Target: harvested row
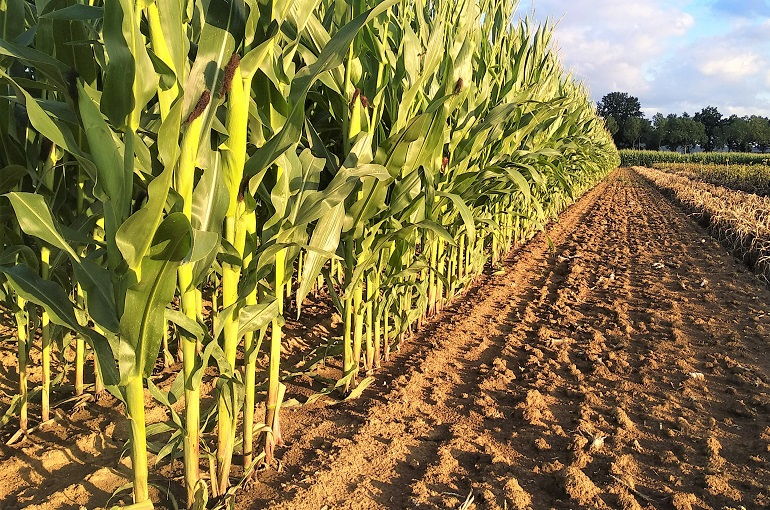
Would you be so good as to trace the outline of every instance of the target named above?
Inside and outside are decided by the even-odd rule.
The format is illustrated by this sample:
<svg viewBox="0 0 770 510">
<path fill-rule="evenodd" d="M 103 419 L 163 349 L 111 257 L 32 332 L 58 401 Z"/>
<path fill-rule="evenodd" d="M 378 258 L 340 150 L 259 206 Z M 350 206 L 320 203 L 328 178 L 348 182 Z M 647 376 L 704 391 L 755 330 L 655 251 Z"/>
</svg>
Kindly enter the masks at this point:
<svg viewBox="0 0 770 510">
<path fill-rule="evenodd" d="M 770 166 L 762 164 L 752 165 L 733 164 L 727 165 L 691 163 L 655 163 L 652 168 L 676 174 L 694 180 L 706 182 L 716 186 L 720 186 L 752 194 L 766 196 L 770 195 Z"/>
<path fill-rule="evenodd" d="M 0 106 L 8 122 L 0 123 L 3 213 L 8 223 L 0 232 L 0 293 L 17 348 L 2 397 L 5 436 L 17 455 L 56 418 L 55 407 L 72 397 L 83 407 L 109 393 L 129 428 L 130 482 L 116 500 L 149 509 L 163 491 L 177 494 L 188 508 L 226 508 L 240 488 L 255 478 L 258 466 L 273 466 L 282 442 L 282 411 L 289 379 L 297 375 L 288 355 L 300 357 L 286 339 L 288 316 L 302 316 L 308 294 L 317 290 L 338 313 L 342 331 L 303 343 L 316 358 L 298 369 L 319 384 L 315 393 L 353 399 L 369 386 L 393 349 L 469 285 L 486 266 L 497 263 L 512 244 L 530 237 L 618 165 L 617 151 L 585 88 L 564 70 L 550 43 L 552 27 L 515 20 L 515 2 L 463 0 L 310 1 L 194 0 L 143 3 L 115 0 L 96 6 L 48 4 L 13 0 L 2 13 Z M 23 507 L 34 503 L 21 485 L 6 497 Z M 76 503 L 94 506 L 86 493 Z M 318 373 L 319 361 L 334 370 Z"/>
<path fill-rule="evenodd" d="M 674 197 L 684 206 L 706 222 L 717 237 L 754 267 L 756 272 L 770 280 L 770 197 L 763 197 L 691 179 L 687 177 L 645 167 L 633 167 L 637 172 Z"/>
</svg>

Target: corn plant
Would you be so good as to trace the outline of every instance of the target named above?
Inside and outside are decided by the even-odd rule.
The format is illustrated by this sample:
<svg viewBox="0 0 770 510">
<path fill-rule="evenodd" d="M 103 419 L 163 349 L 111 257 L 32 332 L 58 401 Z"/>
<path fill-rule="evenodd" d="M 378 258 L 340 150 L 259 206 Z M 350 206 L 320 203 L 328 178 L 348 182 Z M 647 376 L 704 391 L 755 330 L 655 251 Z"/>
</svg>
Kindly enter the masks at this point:
<svg viewBox="0 0 770 510">
<path fill-rule="evenodd" d="M 283 325 L 290 311 L 286 297 L 293 296 L 299 316 L 306 296 L 323 285 L 344 323 L 338 340 L 339 376 L 322 394 L 359 397 L 381 366 L 417 328 L 467 287 L 488 264 L 497 264 L 513 244 L 522 242 L 618 164 L 617 151 L 583 88 L 564 72 L 550 45 L 551 25 L 535 26 L 528 20 L 512 24 L 515 4 L 496 0 L 348 2 L 332 0 L 283 0 L 266 3 L 244 0 L 134 2 L 130 0 L 34 2 L 6 0 L 0 23 L 2 175 L 0 189 L 13 210 L 12 221 L 2 232 L 3 303 L 14 313 L 19 347 L 19 425 L 28 429 L 27 353 L 32 342 L 41 341 L 46 351 L 69 331 L 75 335 L 75 392 L 84 392 L 83 370 L 92 355 L 97 384 L 123 403 L 131 428 L 132 489 L 135 508 L 150 508 L 150 460 L 173 462 L 181 449 L 187 508 L 226 505 L 258 464 L 270 465 L 281 442 L 281 408 L 287 392 Z M 183 365 L 170 386 L 160 389 L 148 378 L 154 369 L 174 367 L 174 343 Z M 46 420 L 54 378 L 45 364 L 40 419 Z M 145 424 L 145 405 L 167 406 L 167 422 Z M 240 481 L 233 484 L 233 458 L 240 448 L 243 460 Z M 212 396 L 202 393 L 204 377 L 215 382 Z M 260 351 L 267 355 L 266 367 L 257 363 Z M 266 414 L 255 415 L 261 399 Z M 31 334 L 41 324 L 41 339 Z"/>
</svg>

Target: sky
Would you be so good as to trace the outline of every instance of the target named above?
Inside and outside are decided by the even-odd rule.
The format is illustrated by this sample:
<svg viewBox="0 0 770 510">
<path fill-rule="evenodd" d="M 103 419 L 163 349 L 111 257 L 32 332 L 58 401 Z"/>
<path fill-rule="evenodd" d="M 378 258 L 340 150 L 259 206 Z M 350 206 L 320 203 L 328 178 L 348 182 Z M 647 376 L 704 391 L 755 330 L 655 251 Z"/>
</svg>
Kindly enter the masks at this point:
<svg viewBox="0 0 770 510">
<path fill-rule="evenodd" d="M 594 102 L 613 91 L 626 92 L 639 99 L 644 113 L 649 119 L 656 113 L 694 114 L 707 106 L 715 106 L 725 117 L 733 114 L 770 116 L 770 0 L 519 0 L 518 12 L 521 17 L 534 11 L 535 20 L 556 22 L 555 43 L 565 67 L 587 86 Z"/>
</svg>

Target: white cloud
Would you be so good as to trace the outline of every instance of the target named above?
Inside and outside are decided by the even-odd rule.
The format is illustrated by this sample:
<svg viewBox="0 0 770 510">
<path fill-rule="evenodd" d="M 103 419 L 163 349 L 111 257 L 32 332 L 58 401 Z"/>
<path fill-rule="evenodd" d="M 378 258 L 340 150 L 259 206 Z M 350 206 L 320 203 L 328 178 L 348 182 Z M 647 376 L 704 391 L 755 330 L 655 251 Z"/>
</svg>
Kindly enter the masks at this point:
<svg viewBox="0 0 770 510">
<path fill-rule="evenodd" d="M 646 114 L 696 112 L 709 105 L 715 106 L 724 114 L 757 114 L 770 116 L 770 99 L 766 91 L 770 85 L 770 16 L 763 17 L 763 0 L 746 3 L 721 1 L 718 5 L 712 0 L 577 0 L 533 0 L 535 19 L 543 20 L 547 18 L 558 21 L 554 37 L 565 67 L 573 69 L 576 77 L 584 81 L 596 101 L 611 91 L 622 91 L 638 97 Z M 523 16 L 529 12 L 529 2 L 522 2 L 520 10 Z"/>
<path fill-rule="evenodd" d="M 763 63 L 758 55 L 751 53 L 743 53 L 745 54 L 730 55 L 714 58 L 702 62 L 698 64 L 698 69 L 704 74 L 708 76 L 712 76 L 716 75 L 729 80 L 739 80 L 758 73 L 763 68 L 759 66 Z"/>
<path fill-rule="evenodd" d="M 571 2 L 560 0 L 534 1 L 535 16 L 541 19 L 547 16 L 558 21 L 555 38 L 566 65 L 574 69 L 578 77 L 587 78 L 593 91 L 603 93 L 619 89 L 639 92 L 648 90 L 649 85 L 645 77 L 650 64 L 664 54 L 669 40 L 686 34 L 696 24 L 693 16 L 678 8 L 676 2 L 625 0 L 587 0 Z"/>
</svg>

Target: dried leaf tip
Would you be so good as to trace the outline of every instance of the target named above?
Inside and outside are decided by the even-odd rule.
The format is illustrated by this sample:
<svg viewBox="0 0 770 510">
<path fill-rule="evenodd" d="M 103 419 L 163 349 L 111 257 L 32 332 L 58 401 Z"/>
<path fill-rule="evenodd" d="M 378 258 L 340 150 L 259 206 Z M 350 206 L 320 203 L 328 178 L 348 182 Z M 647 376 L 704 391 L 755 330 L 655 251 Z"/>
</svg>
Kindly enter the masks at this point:
<svg viewBox="0 0 770 510">
<path fill-rule="evenodd" d="M 356 88 L 354 92 L 351 100 L 348 106 L 352 109 L 355 104 L 356 100 L 357 100 L 361 93 L 361 92 L 360 88 Z"/>
<path fill-rule="evenodd" d="M 446 169 L 447 166 L 449 162 L 449 158 L 447 156 L 443 156 L 442 159 L 442 167 L 441 165 L 442 170 Z"/>
<path fill-rule="evenodd" d="M 463 87 L 463 80 L 462 78 L 458 78 L 454 90 L 454 95 L 459 94 Z"/>
<path fill-rule="evenodd" d="M 238 68 L 240 64 L 240 58 L 237 52 L 233 53 L 228 63 L 225 68 L 225 72 L 224 77 L 223 84 L 219 94 L 219 98 L 224 97 L 230 91 L 232 83 L 235 73 Z"/>
<path fill-rule="evenodd" d="M 199 99 L 195 107 L 183 124 L 189 124 L 198 118 L 204 111 L 210 102 L 211 98 L 211 92 L 208 90 L 204 90 Z"/>
</svg>

